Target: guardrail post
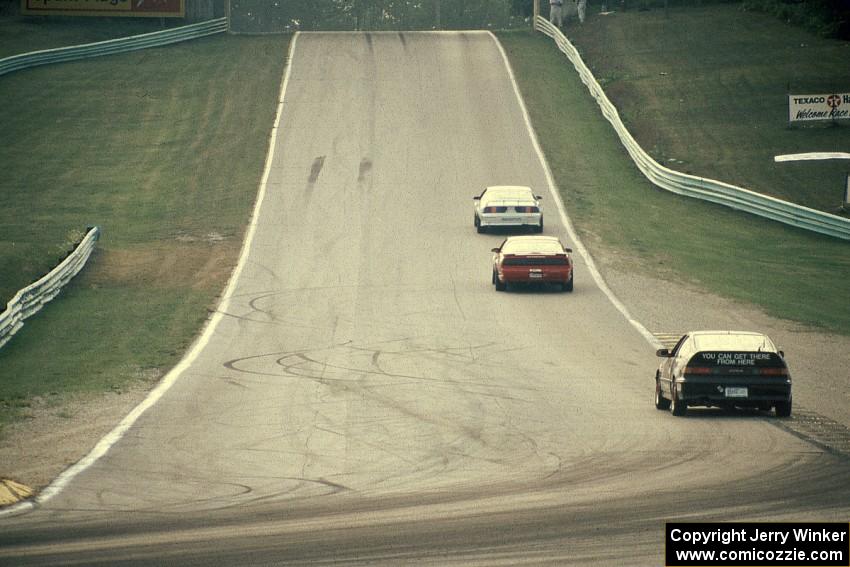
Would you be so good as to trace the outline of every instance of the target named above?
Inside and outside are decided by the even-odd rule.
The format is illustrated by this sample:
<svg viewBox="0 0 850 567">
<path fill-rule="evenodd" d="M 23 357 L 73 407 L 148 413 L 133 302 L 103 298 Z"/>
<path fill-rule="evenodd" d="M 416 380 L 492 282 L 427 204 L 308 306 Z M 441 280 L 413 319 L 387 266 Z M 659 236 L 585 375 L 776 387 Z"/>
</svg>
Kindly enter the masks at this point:
<svg viewBox="0 0 850 567">
<path fill-rule="evenodd" d="M 537 32 L 537 20 L 540 14 L 539 0 L 533 0 L 533 30 Z"/>
</svg>

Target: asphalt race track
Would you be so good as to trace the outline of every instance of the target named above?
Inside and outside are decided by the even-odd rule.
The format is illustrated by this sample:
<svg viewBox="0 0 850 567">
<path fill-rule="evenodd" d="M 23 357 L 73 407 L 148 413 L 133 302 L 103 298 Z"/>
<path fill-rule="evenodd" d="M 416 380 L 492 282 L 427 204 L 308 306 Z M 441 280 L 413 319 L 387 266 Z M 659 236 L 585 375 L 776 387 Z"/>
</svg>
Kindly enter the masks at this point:
<svg viewBox="0 0 850 567">
<path fill-rule="evenodd" d="M 810 445 L 776 426 L 771 416 L 696 409 L 681 420 L 652 407 L 653 348 L 596 286 L 578 254 L 574 294 L 544 289 L 497 293 L 490 282 L 490 251 L 505 235 L 475 234 L 471 196 L 488 184 L 529 184 L 544 196 L 546 231 L 568 242 L 496 40 L 488 33 L 355 33 L 298 35 L 268 179 L 250 249 L 220 321 L 197 358 L 155 405 L 143 414 L 110 451 L 34 510 L 0 518 L 0 565 L 588 565 L 663 565 L 664 521 L 818 520 L 847 522 L 850 505 L 850 460 Z"/>
</svg>

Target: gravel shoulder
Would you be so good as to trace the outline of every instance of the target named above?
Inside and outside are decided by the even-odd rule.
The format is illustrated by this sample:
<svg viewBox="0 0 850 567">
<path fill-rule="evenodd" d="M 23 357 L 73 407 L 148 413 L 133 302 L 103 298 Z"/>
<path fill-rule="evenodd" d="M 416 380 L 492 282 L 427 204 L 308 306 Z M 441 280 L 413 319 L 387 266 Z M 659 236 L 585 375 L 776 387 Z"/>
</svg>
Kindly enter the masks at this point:
<svg viewBox="0 0 850 567">
<path fill-rule="evenodd" d="M 21 483 L 37 491 L 44 488 L 64 470 L 81 459 L 137 405 L 144 399 L 155 384 L 147 381 L 118 392 L 92 393 L 69 396 L 59 399 L 47 399 L 41 398 L 34 400 L 25 417 L 19 421 L 4 428 L 0 443 L 0 479 L 10 479 Z"/>
</svg>

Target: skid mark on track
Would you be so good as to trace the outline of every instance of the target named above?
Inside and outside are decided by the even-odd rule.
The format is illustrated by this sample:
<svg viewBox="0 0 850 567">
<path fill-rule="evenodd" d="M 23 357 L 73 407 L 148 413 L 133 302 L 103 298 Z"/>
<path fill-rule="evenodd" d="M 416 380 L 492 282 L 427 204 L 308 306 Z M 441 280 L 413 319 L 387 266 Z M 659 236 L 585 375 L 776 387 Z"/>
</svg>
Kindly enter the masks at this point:
<svg viewBox="0 0 850 567">
<path fill-rule="evenodd" d="M 356 439 L 350 439 L 348 434 L 344 434 L 324 427 L 314 426 L 315 430 L 331 434 L 343 438 L 352 443 L 356 443 L 386 454 L 400 461 L 412 466 L 416 466 L 420 464 L 418 460 L 411 458 L 387 445 L 370 441 L 366 438 L 360 437 Z M 350 487 L 345 490 L 353 490 Z"/>
<path fill-rule="evenodd" d="M 363 157 L 360 162 L 358 176 L 358 182 L 362 183 L 366 180 L 366 175 L 371 172 L 373 164 L 370 158 Z"/>
<path fill-rule="evenodd" d="M 445 372 L 446 366 L 467 368 L 470 363 L 468 350 L 481 348 L 475 345 L 447 348 L 437 345 L 431 348 L 414 340 L 406 339 L 398 341 L 384 341 L 371 345 L 356 345 L 349 341 L 323 348 L 261 354 L 227 361 L 224 365 L 227 369 L 247 375 L 259 376 L 266 380 L 302 380 L 314 385 L 316 391 L 309 391 L 309 406 L 313 413 L 311 430 L 303 432 L 303 451 L 310 456 L 314 433 L 344 437 L 412 466 L 416 465 L 405 452 L 366 436 L 350 437 L 349 427 L 376 427 L 385 431 L 392 431 L 394 422 L 407 423 L 412 420 L 432 429 L 453 431 L 458 438 L 449 444 L 449 452 L 444 455 L 447 461 L 455 461 L 470 451 L 459 446 L 472 442 L 476 448 L 475 453 L 484 450 L 492 450 L 490 436 L 482 426 L 470 426 L 451 412 L 445 415 L 422 411 L 417 397 L 411 397 L 407 388 L 413 385 L 428 384 L 428 390 L 446 390 L 455 398 L 464 397 L 469 405 L 493 404 L 501 408 L 508 407 L 501 402 L 527 404 L 533 403 L 525 393 L 537 388 L 480 380 L 474 374 L 465 380 L 450 379 L 445 376 L 469 374 L 462 372 Z M 381 409 L 377 415 L 384 416 L 376 422 L 340 424 L 335 417 L 339 411 L 335 408 L 326 409 L 324 403 L 359 403 L 367 399 Z M 532 455 L 550 470 L 553 464 L 528 438 L 523 437 Z M 522 435 L 518 432 L 512 432 L 512 439 Z M 307 476 L 306 469 L 300 475 Z"/>
<path fill-rule="evenodd" d="M 346 343 L 326 348 L 266 353 L 229 360 L 222 363 L 225 368 L 241 373 L 263 376 L 303 378 L 327 385 L 338 383 L 355 383 L 365 377 L 387 379 L 378 383 L 371 382 L 369 388 L 397 386 L 424 382 L 455 387 L 478 388 L 492 396 L 492 390 L 535 391 L 534 387 L 506 386 L 495 383 L 470 380 L 457 380 L 420 374 L 388 371 L 377 363 L 379 359 L 407 357 L 413 355 L 435 355 L 440 361 L 467 366 L 470 362 L 469 353 L 471 347 L 427 348 L 411 345 L 409 349 L 390 351 L 354 345 L 347 341 Z M 329 360 L 329 353 L 341 354 L 348 359 L 353 354 L 364 362 L 335 363 Z M 269 364 L 269 359 L 281 371 L 276 371 Z M 507 395 L 505 399 L 517 399 Z"/>
<path fill-rule="evenodd" d="M 316 183 L 323 168 L 326 156 L 319 156 L 314 159 L 312 164 L 310 173 L 308 177 L 308 188 L 312 188 Z"/>
<path fill-rule="evenodd" d="M 260 302 L 265 300 L 277 294 L 275 293 L 270 293 L 257 296 L 253 298 L 249 301 L 249 305 L 254 313 L 259 313 L 266 316 L 270 321 L 275 321 L 275 316 L 271 310 L 261 308 L 259 305 Z"/>
<path fill-rule="evenodd" d="M 293 290 L 283 291 L 266 291 L 253 294 L 234 295 L 233 298 L 248 298 L 247 305 L 250 309 L 248 313 L 240 314 L 218 310 L 212 312 L 221 316 L 249 323 L 256 323 L 264 325 L 278 325 L 290 328 L 294 327 L 314 329 L 319 327 L 314 324 L 307 323 L 297 318 L 287 317 L 278 315 L 275 310 L 279 310 L 281 306 L 271 303 L 268 308 L 263 304 L 271 299 L 293 293 Z M 342 289 L 349 286 L 340 285 L 321 288 L 305 288 L 307 292 L 325 289 Z"/>
</svg>

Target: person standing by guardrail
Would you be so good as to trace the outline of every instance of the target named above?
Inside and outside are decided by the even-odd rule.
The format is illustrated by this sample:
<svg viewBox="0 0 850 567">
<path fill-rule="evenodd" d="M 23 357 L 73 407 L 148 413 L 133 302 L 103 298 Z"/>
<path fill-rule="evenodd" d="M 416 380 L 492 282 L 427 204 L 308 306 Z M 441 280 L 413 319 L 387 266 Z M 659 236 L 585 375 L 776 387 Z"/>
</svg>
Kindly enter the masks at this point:
<svg viewBox="0 0 850 567">
<path fill-rule="evenodd" d="M 551 23 L 559 28 L 562 28 L 564 16 L 563 11 L 563 0 L 550 0 L 550 23 Z"/>
</svg>

